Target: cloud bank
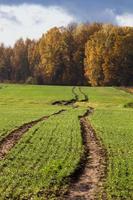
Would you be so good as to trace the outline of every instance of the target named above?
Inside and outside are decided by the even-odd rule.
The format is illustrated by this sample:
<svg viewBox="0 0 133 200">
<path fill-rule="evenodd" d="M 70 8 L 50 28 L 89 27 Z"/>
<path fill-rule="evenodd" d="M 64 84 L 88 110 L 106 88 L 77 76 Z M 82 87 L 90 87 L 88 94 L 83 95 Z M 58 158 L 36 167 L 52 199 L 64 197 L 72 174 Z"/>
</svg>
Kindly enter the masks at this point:
<svg viewBox="0 0 133 200">
<path fill-rule="evenodd" d="M 61 26 L 65 26 L 72 22 L 79 21 L 80 15 L 80 14 L 76 17 L 66 11 L 66 10 L 59 6 L 46 6 L 35 4 L 30 4 L 24 3 L 26 4 L 14 5 L 4 5 L 0 4 L 0 43 L 3 43 L 7 45 L 13 45 L 17 39 L 21 38 L 26 39 L 27 37 L 33 39 L 37 39 L 45 32 L 51 28 L 55 26 L 59 27 Z M 107 8 L 103 10 L 98 12 L 91 12 L 93 11 L 88 12 L 87 17 L 90 22 L 92 21 L 96 21 L 108 23 L 112 23 L 116 24 L 120 26 L 133 26 L 133 13 L 124 12 L 120 14 L 114 9 L 111 9 Z"/>
<path fill-rule="evenodd" d="M 133 14 L 129 13 L 125 13 L 121 15 L 117 15 L 116 18 L 117 24 L 121 26 L 131 26 L 132 28 L 133 24 Z"/>
<path fill-rule="evenodd" d="M 7 45 L 13 45 L 16 40 L 22 37 L 24 39 L 29 38 L 33 39 L 37 39 L 45 32 L 49 29 L 55 26 L 59 27 L 61 26 L 65 26 L 74 21 L 76 21 L 75 17 L 69 14 L 67 11 L 60 7 L 55 6 L 51 6 L 47 7 L 46 6 L 38 5 L 23 4 L 21 5 L 9 5 L 11 6 L 5 5 L 0 5 L 0 43 L 3 43 L 2 42 Z"/>
<path fill-rule="evenodd" d="M 117 14 L 117 12 L 115 10 L 111 9 L 106 9 L 104 12 L 104 18 L 110 19 L 111 22 L 118 25 L 119 26 L 127 26 L 132 27 L 133 25 L 133 13 L 125 13 Z"/>
</svg>

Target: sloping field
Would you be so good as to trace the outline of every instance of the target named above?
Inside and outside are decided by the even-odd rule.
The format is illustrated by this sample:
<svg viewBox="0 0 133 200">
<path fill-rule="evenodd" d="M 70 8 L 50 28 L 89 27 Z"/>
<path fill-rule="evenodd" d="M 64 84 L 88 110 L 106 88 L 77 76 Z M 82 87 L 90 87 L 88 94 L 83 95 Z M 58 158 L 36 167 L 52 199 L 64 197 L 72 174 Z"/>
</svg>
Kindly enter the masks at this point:
<svg viewBox="0 0 133 200">
<path fill-rule="evenodd" d="M 107 151 L 108 159 L 107 173 L 107 177 L 105 185 L 106 199 L 133 199 L 133 108 L 127 108 L 124 106 L 133 101 L 133 96 L 121 90 L 117 90 L 113 88 L 90 88 L 92 89 L 85 88 L 84 91 L 89 95 L 90 99 L 90 104 L 95 107 L 95 111 L 93 115 L 91 115 L 90 120 L 92 124 L 96 131 L 98 137 L 99 137 Z"/>
<path fill-rule="evenodd" d="M 1 84 L 0 87 L 0 116 L 1 114 L 0 121 L 0 140 L 8 134 L 11 130 L 20 126 L 23 124 L 28 122 L 39 118 L 43 116 L 51 114 L 59 110 L 61 108 L 53 106 L 50 104 L 56 100 L 58 95 L 58 100 L 63 100 L 61 99 L 68 100 L 74 98 L 71 89 L 73 88 L 69 87 L 65 87 L 65 91 L 64 93 L 64 88 L 48 86 L 38 86 L 16 85 L 5 85 Z"/>
<path fill-rule="evenodd" d="M 108 199 L 133 199 L 133 119 L 133 108 L 124 106 L 133 101 L 133 95 L 124 91 L 113 88 L 65 87 L 49 86 L 6 85 L 0 84 L 0 151 L 1 155 L 0 166 L 0 200 L 11 199 L 77 199 Z M 13 145 L 10 145 L 12 140 L 15 141 Z M 7 148 L 5 154 L 4 151 L 4 147 Z M 100 156 L 96 160 L 94 156 Z M 21 132 L 21 136 L 17 137 Z M 95 177 L 91 181 L 92 176 Z"/>
<path fill-rule="evenodd" d="M 2 186 L 0 192 L 2 200 L 6 197 L 13 199 L 20 198 L 26 198 L 30 199 L 33 195 L 35 199 L 43 194 L 46 195 L 48 190 L 52 190 L 53 194 L 57 190 L 61 183 L 63 184 L 62 179 L 67 176 L 68 176 L 74 171 L 75 167 L 79 163 L 83 150 L 82 141 L 80 133 L 80 127 L 79 122 L 77 116 L 83 112 L 74 110 L 76 111 L 63 113 L 59 116 L 54 116 L 48 119 L 46 123 L 41 123 L 33 127 L 30 131 L 26 133 L 17 145 L 12 150 L 5 160 L 2 161 L 0 166 L 1 170 L 0 175 L 0 185 Z"/>
</svg>

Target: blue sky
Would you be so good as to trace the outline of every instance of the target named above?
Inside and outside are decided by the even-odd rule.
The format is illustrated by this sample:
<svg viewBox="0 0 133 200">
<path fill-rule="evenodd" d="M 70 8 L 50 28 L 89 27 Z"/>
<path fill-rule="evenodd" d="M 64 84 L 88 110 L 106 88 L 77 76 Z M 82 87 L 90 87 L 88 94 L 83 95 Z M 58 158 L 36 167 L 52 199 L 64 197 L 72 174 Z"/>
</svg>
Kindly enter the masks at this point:
<svg viewBox="0 0 133 200">
<path fill-rule="evenodd" d="M 113 23 L 122 26 L 133 26 L 133 0 L 24 0 L 0 0 L 0 41 L 8 45 L 12 45 L 17 39 L 21 37 L 25 38 L 28 37 L 37 39 L 41 36 L 43 32 L 46 32 L 50 28 L 54 26 L 65 26 L 72 22 L 100 22 Z"/>
</svg>

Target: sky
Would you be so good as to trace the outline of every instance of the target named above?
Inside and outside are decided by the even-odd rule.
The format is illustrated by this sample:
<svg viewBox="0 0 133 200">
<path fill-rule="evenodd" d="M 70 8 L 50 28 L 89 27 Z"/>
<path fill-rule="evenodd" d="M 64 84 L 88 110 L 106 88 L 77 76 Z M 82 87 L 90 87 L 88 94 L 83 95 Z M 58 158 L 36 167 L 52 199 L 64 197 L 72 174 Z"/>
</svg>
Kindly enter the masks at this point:
<svg viewBox="0 0 133 200">
<path fill-rule="evenodd" d="M 121 26 L 133 26 L 133 0 L 0 0 L 0 43 L 4 43 L 7 46 L 13 46 L 16 40 L 20 38 L 26 39 L 27 37 L 32 39 L 36 39 L 40 38 L 42 34 L 46 32 L 51 28 L 57 26 L 57 27 L 66 26 L 70 23 L 77 22 L 75 23 L 90 22 L 97 22 L 112 23 Z"/>
</svg>

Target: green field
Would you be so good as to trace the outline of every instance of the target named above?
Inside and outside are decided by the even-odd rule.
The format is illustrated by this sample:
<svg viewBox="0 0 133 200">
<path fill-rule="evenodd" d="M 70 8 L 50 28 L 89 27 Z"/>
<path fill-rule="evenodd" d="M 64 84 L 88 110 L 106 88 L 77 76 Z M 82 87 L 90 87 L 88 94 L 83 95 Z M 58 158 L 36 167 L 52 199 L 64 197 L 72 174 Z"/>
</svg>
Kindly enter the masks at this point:
<svg viewBox="0 0 133 200">
<path fill-rule="evenodd" d="M 69 177 L 75 170 L 79 164 L 80 159 L 84 152 L 80 127 L 80 123 L 78 117 L 84 114 L 89 106 L 94 107 L 94 113 L 88 118 L 95 129 L 98 137 L 107 151 L 108 159 L 107 172 L 105 184 L 105 191 L 107 195 L 107 199 L 133 199 L 133 114 L 133 108 L 128 108 L 124 106 L 133 101 L 133 95 L 114 88 L 99 88 L 81 87 L 82 93 L 77 86 L 74 90 L 78 97 L 78 100 L 75 104 L 75 109 L 70 104 L 69 106 L 59 105 L 52 105 L 53 101 L 66 100 L 70 100 L 76 98 L 72 92 L 72 87 L 50 86 L 39 86 L 0 84 L 0 141 L 8 135 L 10 131 L 23 124 L 58 111 L 64 109 L 66 110 L 59 115 L 53 116 L 44 121 L 39 123 L 26 132 L 16 145 L 15 145 L 4 159 L 0 161 L 0 200 L 11 199 L 55 199 L 55 196 L 59 193 L 60 195 L 66 190 L 69 183 Z M 84 94 L 88 96 L 89 102 L 82 102 L 85 98 Z"/>
<path fill-rule="evenodd" d="M 88 93 L 90 97 L 90 101 L 92 105 L 96 106 L 94 114 L 90 118 L 92 124 L 95 129 L 97 134 L 103 143 L 108 153 L 108 171 L 106 183 L 105 187 L 107 195 L 107 199 L 133 199 L 133 108 L 124 108 L 126 104 L 133 101 L 133 95 L 128 94 L 123 91 L 117 90 L 113 88 L 94 88 L 89 89 L 85 89 L 87 93 Z"/>
<path fill-rule="evenodd" d="M 59 107 L 51 106 L 51 103 L 57 100 L 57 95 L 59 100 L 65 99 L 66 100 L 73 98 L 71 90 L 71 87 L 66 87 L 65 92 L 63 95 L 64 89 L 64 88 L 48 86 L 31 86 L 23 85 L 25 86 L 19 85 L 4 85 L 2 84 L 0 88 L 0 116 L 1 114 L 0 123 L 0 140 L 7 135 L 9 131 L 17 127 L 26 122 L 28 122 L 38 118 L 44 115 L 48 115 L 53 113 L 59 110 L 60 109 Z"/>
</svg>

